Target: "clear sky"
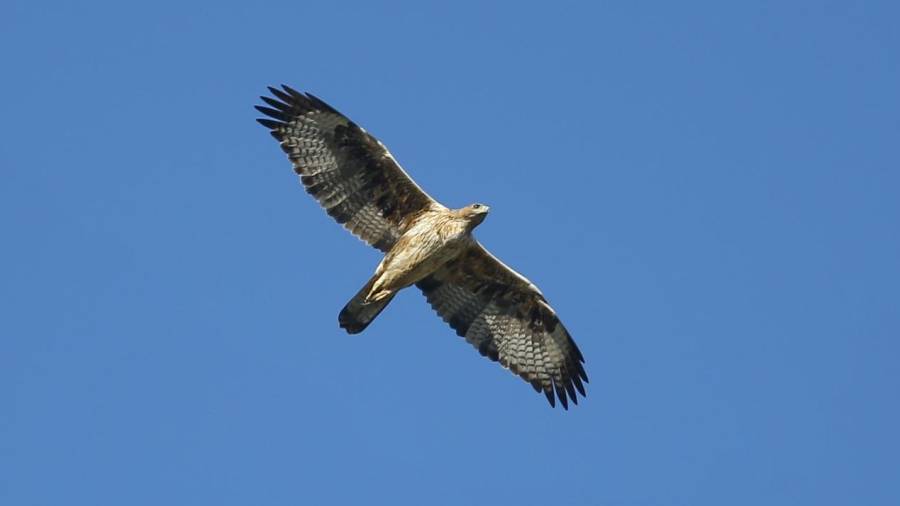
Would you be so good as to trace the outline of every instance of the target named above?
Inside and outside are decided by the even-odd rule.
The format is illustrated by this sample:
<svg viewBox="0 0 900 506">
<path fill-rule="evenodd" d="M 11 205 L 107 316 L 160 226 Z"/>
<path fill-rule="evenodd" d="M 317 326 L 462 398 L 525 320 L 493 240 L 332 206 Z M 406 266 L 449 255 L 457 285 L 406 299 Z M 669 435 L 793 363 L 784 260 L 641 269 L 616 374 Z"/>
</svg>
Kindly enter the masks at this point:
<svg viewBox="0 0 900 506">
<path fill-rule="evenodd" d="M 900 505 L 900 38 L 897 2 L 737 2 L 447 3 L 442 7 L 371 2 L 140 2 L 54 2 L 5 0 L 0 7 L 0 231 L 0 505 L 560 504 L 647 505 Z M 368 278 L 380 256 L 333 223 L 305 193 L 253 108 L 267 85 L 282 83 L 315 93 L 382 139 L 423 188 L 450 207 L 484 201 L 494 210 L 476 234 L 491 250 L 541 287 L 581 347 L 590 379 L 587 398 L 569 412 L 551 408 L 528 385 L 480 356 L 438 319 L 415 289 L 401 294 L 364 334 L 349 337 L 337 327 L 337 312 Z"/>
</svg>

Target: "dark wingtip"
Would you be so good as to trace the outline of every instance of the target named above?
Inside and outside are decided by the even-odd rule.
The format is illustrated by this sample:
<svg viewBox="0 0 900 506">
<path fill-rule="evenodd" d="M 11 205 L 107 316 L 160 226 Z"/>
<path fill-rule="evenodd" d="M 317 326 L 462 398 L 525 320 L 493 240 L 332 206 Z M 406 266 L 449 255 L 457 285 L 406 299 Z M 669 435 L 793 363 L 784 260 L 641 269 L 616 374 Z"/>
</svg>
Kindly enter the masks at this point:
<svg viewBox="0 0 900 506">
<path fill-rule="evenodd" d="M 269 86 L 268 89 L 270 93 L 287 104 L 290 104 L 294 102 L 294 100 L 290 94 L 275 87 Z"/>
<path fill-rule="evenodd" d="M 571 381 L 565 381 L 565 388 L 566 392 L 573 403 L 573 404 L 577 405 L 578 401 L 574 386 Z"/>
<path fill-rule="evenodd" d="M 266 118 L 259 118 L 255 120 L 262 125 L 272 130 L 275 130 L 281 127 L 283 125 L 280 122 Z"/>
<path fill-rule="evenodd" d="M 572 380 L 575 386 L 575 387 L 581 395 L 582 397 L 586 397 L 586 393 L 583 385 L 580 378 L 577 376 L 573 376 Z"/>
<path fill-rule="evenodd" d="M 264 96 L 260 96 L 260 99 L 269 105 L 281 111 L 287 111 L 291 108 L 289 105 L 280 101 Z"/>
<path fill-rule="evenodd" d="M 286 92 L 295 97 L 303 98 L 303 94 L 285 84 L 281 84 L 282 89 Z"/>
<path fill-rule="evenodd" d="M 281 111 L 267 107 L 258 105 L 254 106 L 256 110 L 272 118 L 285 122 L 289 121 L 291 119 L 288 115 Z"/>
<path fill-rule="evenodd" d="M 306 91 L 306 95 L 310 101 L 322 110 L 328 111 L 337 114 L 342 114 L 338 112 L 338 111 L 328 104 L 314 95 Z"/>
<path fill-rule="evenodd" d="M 565 391 L 562 387 L 558 382 L 554 380 L 553 385 L 555 389 L 557 397 L 559 398 L 560 403 L 564 409 L 564 410 L 568 410 L 568 401 L 567 396 Z"/>
<path fill-rule="evenodd" d="M 556 404 L 555 399 L 552 388 L 548 387 L 546 387 L 543 391 L 551 407 L 555 408 Z"/>
</svg>

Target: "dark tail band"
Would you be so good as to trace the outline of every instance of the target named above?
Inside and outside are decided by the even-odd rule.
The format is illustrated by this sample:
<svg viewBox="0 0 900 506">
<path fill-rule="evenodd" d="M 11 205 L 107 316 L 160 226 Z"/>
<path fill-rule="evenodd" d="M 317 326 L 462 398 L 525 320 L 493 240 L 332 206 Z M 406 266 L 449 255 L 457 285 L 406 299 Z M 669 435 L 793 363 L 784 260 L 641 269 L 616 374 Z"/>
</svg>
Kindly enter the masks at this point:
<svg viewBox="0 0 900 506">
<path fill-rule="evenodd" d="M 361 332 L 378 316 L 394 297 L 393 294 L 379 301 L 371 302 L 366 302 L 365 298 L 374 283 L 375 279 L 374 276 L 346 305 L 339 314 L 339 321 L 340 327 L 345 329 L 350 334 L 356 334 Z"/>
</svg>

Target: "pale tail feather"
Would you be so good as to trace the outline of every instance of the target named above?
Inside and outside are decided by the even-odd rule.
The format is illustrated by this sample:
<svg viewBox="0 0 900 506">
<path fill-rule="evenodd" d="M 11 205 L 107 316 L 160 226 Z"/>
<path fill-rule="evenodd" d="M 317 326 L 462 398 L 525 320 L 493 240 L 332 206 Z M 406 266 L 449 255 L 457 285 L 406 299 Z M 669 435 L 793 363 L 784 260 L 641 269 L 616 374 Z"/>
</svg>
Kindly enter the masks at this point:
<svg viewBox="0 0 900 506">
<path fill-rule="evenodd" d="M 378 301 L 365 302 L 366 296 L 372 288 L 376 278 L 374 276 L 346 305 L 339 314 L 339 321 L 340 327 L 345 329 L 348 333 L 353 334 L 361 332 L 374 320 L 393 298 L 394 293 Z"/>
</svg>

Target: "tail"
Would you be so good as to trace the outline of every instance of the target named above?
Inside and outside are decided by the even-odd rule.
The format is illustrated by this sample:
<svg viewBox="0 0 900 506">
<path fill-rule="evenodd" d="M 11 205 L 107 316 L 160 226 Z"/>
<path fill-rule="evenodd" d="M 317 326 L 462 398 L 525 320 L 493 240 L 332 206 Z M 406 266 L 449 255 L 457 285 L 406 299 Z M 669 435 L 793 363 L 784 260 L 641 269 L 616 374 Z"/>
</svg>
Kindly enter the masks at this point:
<svg viewBox="0 0 900 506">
<path fill-rule="evenodd" d="M 361 332 L 377 317 L 393 298 L 394 294 L 377 301 L 366 302 L 366 297 L 373 285 L 376 279 L 374 276 L 346 305 L 339 314 L 339 321 L 340 327 L 345 329 L 349 334 L 356 334 Z"/>
</svg>

